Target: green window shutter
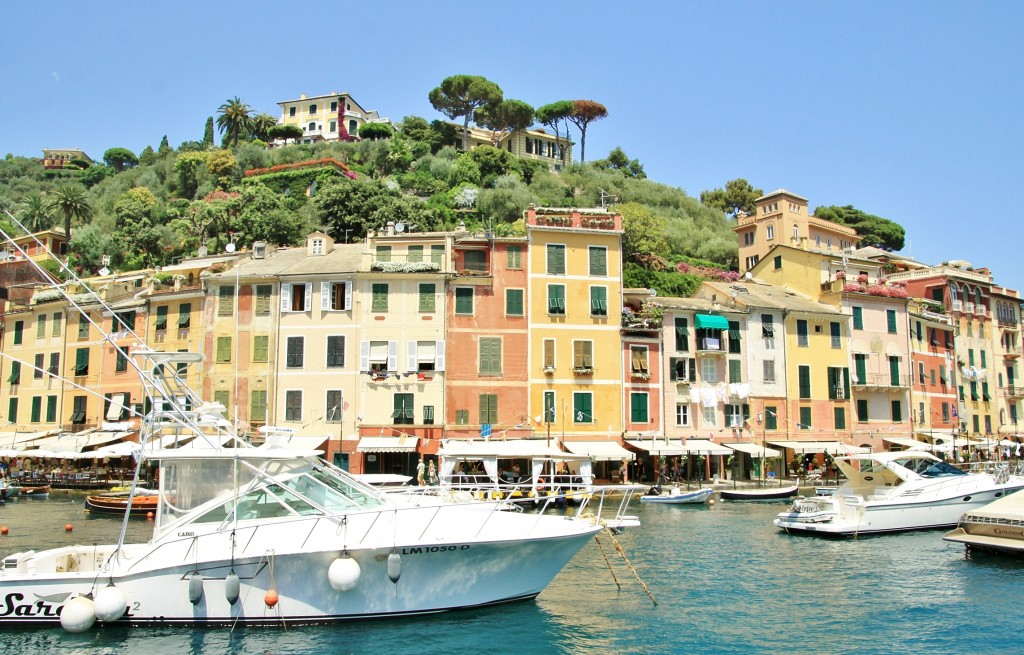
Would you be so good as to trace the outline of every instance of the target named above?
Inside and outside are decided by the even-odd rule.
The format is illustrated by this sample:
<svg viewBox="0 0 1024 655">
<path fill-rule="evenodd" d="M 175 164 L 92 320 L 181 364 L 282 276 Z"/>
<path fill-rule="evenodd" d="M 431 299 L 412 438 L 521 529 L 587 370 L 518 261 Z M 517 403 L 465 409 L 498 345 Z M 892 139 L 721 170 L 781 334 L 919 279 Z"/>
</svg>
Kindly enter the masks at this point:
<svg viewBox="0 0 1024 655">
<path fill-rule="evenodd" d="M 594 423 L 593 409 L 592 404 L 592 397 L 590 393 L 580 392 L 574 393 L 573 406 L 573 423 Z"/>
<path fill-rule="evenodd" d="M 268 316 L 270 313 L 272 289 L 272 285 L 256 285 L 256 294 L 254 310 L 255 315 L 260 316 Z"/>
<path fill-rule="evenodd" d="M 376 283 L 372 285 L 372 294 L 371 311 L 376 312 L 388 312 L 388 294 L 389 288 L 387 283 Z"/>
<path fill-rule="evenodd" d="M 481 425 L 497 423 L 497 395 L 493 394 L 481 394 L 479 398 L 479 422 Z"/>
<path fill-rule="evenodd" d="M 33 423 L 39 423 L 41 419 L 42 397 L 38 396 L 33 396 L 31 402 L 31 406 L 30 421 Z"/>
<path fill-rule="evenodd" d="M 811 389 L 810 366 L 798 366 L 799 384 L 799 397 L 802 399 L 807 399 L 811 398 Z"/>
<path fill-rule="evenodd" d="M 891 386 L 899 386 L 900 381 L 899 362 L 899 358 L 896 356 L 889 356 L 890 380 Z"/>
<path fill-rule="evenodd" d="M 560 275 L 565 274 L 565 246 L 550 244 L 547 247 L 547 273 Z"/>
<path fill-rule="evenodd" d="M 603 276 L 607 275 L 607 249 L 602 247 L 592 247 L 589 248 L 589 274 L 592 276 Z"/>
<path fill-rule="evenodd" d="M 731 353 L 737 354 L 741 352 L 741 346 L 739 325 L 739 321 L 728 321 L 728 331 L 729 341 L 728 345 L 730 354 Z"/>
<path fill-rule="evenodd" d="M 218 316 L 225 317 L 229 317 L 233 315 L 234 311 L 234 304 L 235 288 L 232 286 L 221 286 L 218 291 Z"/>
<path fill-rule="evenodd" d="M 76 362 L 73 370 L 76 375 L 87 375 L 89 368 L 89 352 L 88 348 L 78 348 L 76 351 Z"/>
<path fill-rule="evenodd" d="M 472 315 L 474 310 L 473 304 L 474 298 L 474 291 L 472 287 L 459 287 L 455 289 L 455 313 L 463 315 Z"/>
<path fill-rule="evenodd" d="M 797 331 L 797 346 L 808 346 L 808 324 L 806 320 L 798 319 L 796 323 Z"/>
<path fill-rule="evenodd" d="M 524 291 L 521 289 L 506 289 L 506 315 L 513 316 L 523 316 L 525 311 L 524 304 Z"/>
<path fill-rule="evenodd" d="M 126 371 L 128 367 L 128 362 L 126 354 L 120 349 L 115 351 L 115 371 L 119 372 Z"/>
<path fill-rule="evenodd" d="M 269 361 L 269 336 L 265 335 L 254 336 L 253 347 L 253 362 L 265 362 Z"/>
<path fill-rule="evenodd" d="M 23 340 L 24 321 L 16 321 L 14 324 L 13 345 L 22 345 Z"/>
<path fill-rule="evenodd" d="M 56 337 L 60 337 L 62 334 L 62 314 L 58 312 L 53 314 L 52 321 L 53 326 L 51 336 Z"/>
<path fill-rule="evenodd" d="M 833 400 L 837 399 L 839 395 L 839 375 L 838 373 L 839 369 L 834 367 L 827 367 L 828 398 Z"/>
<path fill-rule="evenodd" d="M 776 407 L 772 406 L 764 408 L 765 414 L 764 420 L 766 430 L 777 430 L 778 418 Z"/>
<path fill-rule="evenodd" d="M 221 363 L 226 363 L 231 361 L 231 336 L 217 336 L 216 362 Z"/>
<path fill-rule="evenodd" d="M 729 383 L 742 383 L 741 366 L 741 361 L 736 359 L 732 359 L 728 361 L 729 373 Z"/>
<path fill-rule="evenodd" d="M 868 422 L 868 401 L 865 399 L 860 399 L 856 401 L 857 413 L 857 420 L 860 422 Z"/>
<path fill-rule="evenodd" d="M 843 380 L 843 385 L 845 394 L 844 397 L 847 400 L 851 398 L 850 381 L 850 373 L 848 367 L 844 367 L 842 370 Z"/>
<path fill-rule="evenodd" d="M 689 381 L 692 383 L 696 381 L 696 358 L 689 358 Z"/>
<path fill-rule="evenodd" d="M 902 406 L 900 400 L 892 400 L 891 403 L 891 420 L 894 422 L 902 422 Z"/>
<path fill-rule="evenodd" d="M 168 317 L 168 306 L 164 305 L 156 307 L 156 318 L 154 326 L 155 330 L 166 330 Z"/>
<path fill-rule="evenodd" d="M 982 383 L 982 399 L 986 402 L 992 401 L 989 392 L 988 381 Z"/>
<path fill-rule="evenodd" d="M 469 411 L 465 409 L 460 409 L 455 412 L 457 425 L 468 425 L 468 419 Z"/>
<path fill-rule="evenodd" d="M 391 246 L 380 246 L 380 245 L 376 247 L 376 262 L 391 262 L 391 254 L 392 250 Z"/>
<path fill-rule="evenodd" d="M 842 430 L 846 429 L 845 408 L 843 407 L 834 407 L 834 429 L 838 430 Z"/>
<path fill-rule="evenodd" d="M 434 312 L 436 307 L 436 285 L 431 283 L 421 283 L 419 286 L 419 312 Z"/>
<path fill-rule="evenodd" d="M 11 361 L 11 372 L 8 381 L 12 385 L 16 384 L 20 384 L 21 368 L 21 362 L 17 361 Z"/>
<path fill-rule="evenodd" d="M 517 245 L 509 245 L 507 249 L 507 262 L 506 267 L 509 269 L 522 269 L 522 247 Z"/>
<path fill-rule="evenodd" d="M 565 314 L 565 289 L 564 285 L 548 285 L 548 312 L 551 314 Z"/>
<path fill-rule="evenodd" d="M 591 315 L 607 315 L 607 288 L 603 287 L 590 287 L 591 303 Z"/>
<path fill-rule="evenodd" d="M 416 263 L 423 262 L 424 250 L 424 245 L 410 245 L 408 248 L 408 254 L 407 261 Z"/>
<path fill-rule="evenodd" d="M 445 245 L 432 245 L 430 253 L 431 258 L 431 262 L 439 266 L 443 263 L 445 251 Z"/>
<path fill-rule="evenodd" d="M 985 350 L 981 350 L 979 353 L 980 359 L 980 368 L 987 368 L 987 356 Z"/>
<path fill-rule="evenodd" d="M 810 407 L 800 407 L 799 414 L 800 412 L 800 424 L 799 429 L 810 430 L 812 426 L 812 411 Z"/>
<path fill-rule="evenodd" d="M 250 403 L 250 420 L 257 421 L 265 421 L 267 417 L 267 392 L 263 390 L 251 392 Z"/>
<path fill-rule="evenodd" d="M 686 318 L 675 318 L 675 345 L 677 351 L 688 351 L 689 347 L 688 340 L 688 322 Z"/>
<path fill-rule="evenodd" d="M 90 326 L 89 320 L 87 319 L 85 315 L 81 315 L 79 319 L 78 333 L 78 337 L 80 340 L 89 338 Z"/>
<path fill-rule="evenodd" d="M 45 338 L 46 334 L 46 323 L 47 317 L 44 313 L 37 316 L 37 324 L 36 335 L 37 339 Z"/>
<path fill-rule="evenodd" d="M 327 350 L 326 367 L 344 367 L 345 363 L 345 337 L 342 335 L 330 335 L 327 341 Z"/>
<path fill-rule="evenodd" d="M 179 307 L 178 322 L 178 327 L 183 329 L 190 327 L 191 315 L 191 303 L 181 303 Z"/>
<path fill-rule="evenodd" d="M 942 385 L 947 385 L 947 380 L 946 369 L 944 364 L 939 364 L 939 379 Z"/>
<path fill-rule="evenodd" d="M 218 390 L 214 392 L 214 402 L 220 403 L 222 405 L 226 408 L 230 408 L 230 392 L 225 390 Z"/>
<path fill-rule="evenodd" d="M 855 306 L 852 307 L 853 315 L 853 328 L 859 330 L 863 329 L 863 312 L 862 307 Z"/>
<path fill-rule="evenodd" d="M 855 354 L 854 356 L 856 377 L 857 384 L 863 385 L 866 384 L 866 354 Z"/>
<path fill-rule="evenodd" d="M 18 420 L 18 403 L 19 399 L 16 397 L 10 397 L 9 401 L 7 417 L 9 423 L 16 424 Z"/>
<path fill-rule="evenodd" d="M 556 414 L 555 396 L 555 392 L 551 391 L 545 391 L 543 396 L 544 408 L 544 423 L 554 423 Z"/>
<path fill-rule="evenodd" d="M 501 339 L 495 338 L 481 338 L 479 342 L 479 372 L 482 374 L 501 374 Z"/>
<path fill-rule="evenodd" d="M 886 310 L 887 324 L 887 328 L 889 333 L 896 333 L 897 329 L 896 310 Z"/>
<path fill-rule="evenodd" d="M 635 392 L 630 394 L 631 421 L 635 423 L 644 423 L 648 422 L 648 394 L 644 393 L 637 393 Z"/>
<path fill-rule="evenodd" d="M 968 363 L 970 366 L 974 366 L 975 362 L 974 351 L 973 349 L 969 349 L 968 352 Z"/>
</svg>

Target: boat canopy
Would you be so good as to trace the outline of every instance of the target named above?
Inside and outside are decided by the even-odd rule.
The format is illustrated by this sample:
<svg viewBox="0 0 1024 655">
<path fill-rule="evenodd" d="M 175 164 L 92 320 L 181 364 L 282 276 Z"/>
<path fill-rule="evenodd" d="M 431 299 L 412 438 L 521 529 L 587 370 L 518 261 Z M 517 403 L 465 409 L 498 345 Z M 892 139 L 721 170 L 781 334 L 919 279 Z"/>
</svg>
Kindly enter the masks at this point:
<svg viewBox="0 0 1024 655">
<path fill-rule="evenodd" d="M 894 437 L 885 437 L 882 441 L 910 450 L 921 450 L 934 451 L 935 449 L 931 444 L 914 439 Z"/>
</svg>

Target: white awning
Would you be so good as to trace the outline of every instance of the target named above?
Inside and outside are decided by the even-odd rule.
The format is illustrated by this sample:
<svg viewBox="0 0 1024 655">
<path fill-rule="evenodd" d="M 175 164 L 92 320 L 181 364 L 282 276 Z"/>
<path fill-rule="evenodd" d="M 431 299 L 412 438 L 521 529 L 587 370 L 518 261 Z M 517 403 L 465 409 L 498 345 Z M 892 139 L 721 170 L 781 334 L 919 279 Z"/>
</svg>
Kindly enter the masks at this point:
<svg viewBox="0 0 1024 655">
<path fill-rule="evenodd" d="M 687 439 L 684 444 L 676 440 L 668 442 L 662 440 L 646 441 L 637 441 L 631 440 L 626 443 L 636 448 L 648 451 L 651 455 L 666 456 L 699 454 L 710 455 L 731 455 L 733 450 L 720 444 L 704 439 Z"/>
<path fill-rule="evenodd" d="M 19 450 L 31 445 L 37 440 L 56 434 L 56 431 L 40 431 L 36 432 L 14 431 L 12 432 L 0 432 L 0 447 L 7 449 Z"/>
<path fill-rule="evenodd" d="M 364 437 L 360 438 L 357 448 L 357 452 L 414 452 L 417 450 L 419 438 L 411 436 L 390 436 L 388 437 Z"/>
<path fill-rule="evenodd" d="M 106 445 L 92 452 L 93 456 L 116 457 L 134 456 L 142 449 L 139 443 L 127 441 Z"/>
<path fill-rule="evenodd" d="M 777 450 L 763 446 L 764 445 L 748 442 L 738 442 L 736 443 L 725 443 L 722 444 L 736 451 L 748 454 L 755 458 L 771 458 L 780 456 L 781 452 Z"/>
<path fill-rule="evenodd" d="M 770 444 L 782 448 L 787 448 L 793 450 L 796 454 L 817 453 L 827 453 L 834 456 L 838 455 L 868 453 L 870 449 L 864 447 L 849 445 L 841 442 L 833 441 L 811 441 L 789 440 L 782 440 L 780 441 L 769 441 Z"/>
<path fill-rule="evenodd" d="M 932 445 L 928 443 L 914 439 L 893 437 L 883 438 L 883 441 L 910 450 L 933 450 Z"/>
<path fill-rule="evenodd" d="M 618 442 L 612 441 L 566 441 L 562 444 L 572 453 L 582 456 L 588 457 L 595 461 L 620 461 L 623 459 L 632 459 L 634 453 L 623 448 Z"/>
<path fill-rule="evenodd" d="M 548 445 L 547 440 L 535 439 L 515 439 L 506 441 L 496 440 L 466 440 L 452 439 L 446 441 L 438 452 L 438 456 L 453 458 L 471 458 L 494 457 L 510 459 L 516 458 L 523 459 L 546 458 L 560 460 L 577 460 L 587 458 L 574 453 L 561 451 L 554 445 Z"/>
<path fill-rule="evenodd" d="M 57 436 L 48 437 L 34 441 L 32 445 L 44 449 L 60 452 L 81 452 L 86 449 L 122 440 L 133 433 L 133 431 L 116 431 L 86 430 L 81 432 L 71 433 L 63 433 Z"/>
</svg>

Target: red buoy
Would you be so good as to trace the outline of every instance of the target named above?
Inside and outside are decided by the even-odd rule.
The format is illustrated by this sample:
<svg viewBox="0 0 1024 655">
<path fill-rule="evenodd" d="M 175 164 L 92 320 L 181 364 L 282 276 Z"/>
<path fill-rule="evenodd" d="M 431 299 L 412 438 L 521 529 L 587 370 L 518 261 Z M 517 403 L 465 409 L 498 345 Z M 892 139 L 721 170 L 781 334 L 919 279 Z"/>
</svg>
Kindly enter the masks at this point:
<svg viewBox="0 0 1024 655">
<path fill-rule="evenodd" d="M 276 606 L 279 600 L 279 597 L 277 592 L 274 588 L 270 588 L 266 593 L 264 598 L 266 607 L 271 609 Z"/>
<path fill-rule="evenodd" d="M 4 525 L 5 526 L 0 526 L 0 535 L 4 535 L 4 536 L 8 535 L 9 531 L 9 530 L 8 526 Z"/>
<path fill-rule="evenodd" d="M 153 520 L 154 518 L 154 513 L 150 511 L 151 512 L 147 512 L 146 516 L 147 520 Z"/>
<path fill-rule="evenodd" d="M 66 532 L 72 532 L 73 528 L 72 524 L 69 523 L 65 525 L 64 528 Z"/>
</svg>

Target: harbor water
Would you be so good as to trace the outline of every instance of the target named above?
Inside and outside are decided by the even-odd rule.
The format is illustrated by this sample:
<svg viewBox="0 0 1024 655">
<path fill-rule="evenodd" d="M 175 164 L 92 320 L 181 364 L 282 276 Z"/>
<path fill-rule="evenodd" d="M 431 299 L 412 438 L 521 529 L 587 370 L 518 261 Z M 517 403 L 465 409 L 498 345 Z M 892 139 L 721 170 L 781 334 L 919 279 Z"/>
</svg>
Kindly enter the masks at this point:
<svg viewBox="0 0 1024 655">
<path fill-rule="evenodd" d="M 977 555 L 968 558 L 963 547 L 945 543 L 937 531 L 846 540 L 827 540 L 783 534 L 770 521 L 786 504 L 718 502 L 708 507 L 634 505 L 643 525 L 615 538 L 657 604 L 647 595 L 606 534 L 583 549 L 535 601 L 424 617 L 319 626 L 285 626 L 275 629 L 96 628 L 85 634 L 68 634 L 58 630 L 7 630 L 1 635 L 5 652 L 31 655 L 52 652 L 131 655 L 221 654 L 428 653 L 709 653 L 886 653 L 1020 653 L 1019 624 L 1024 612 L 1024 561 Z M 85 515 L 82 495 L 57 492 L 49 500 L 17 499 L 0 508 L 0 525 L 8 526 L 10 534 L 0 537 L 0 551 L 5 555 L 22 550 L 114 541 L 121 519 Z M 145 541 L 152 524 L 132 519 L 128 532 L 134 540 Z"/>
</svg>

